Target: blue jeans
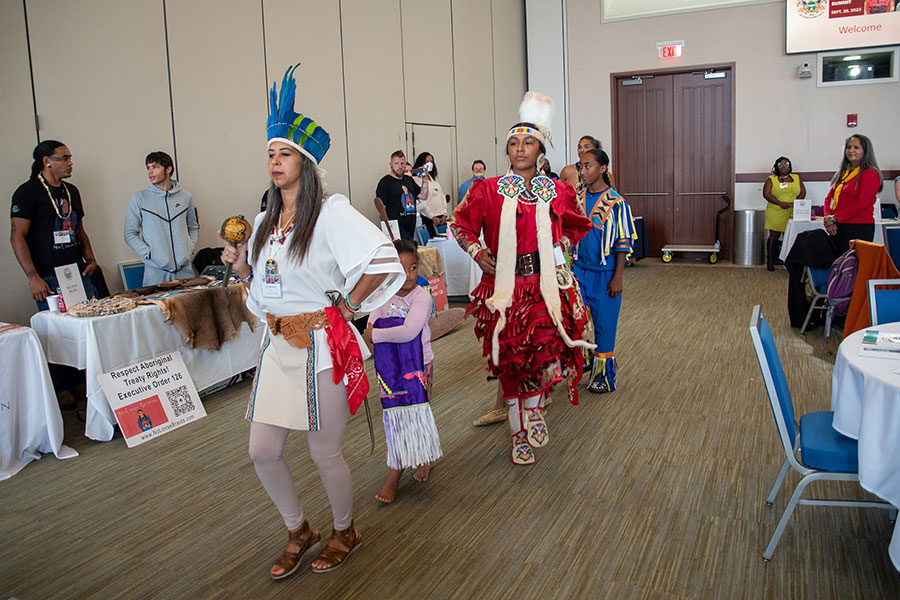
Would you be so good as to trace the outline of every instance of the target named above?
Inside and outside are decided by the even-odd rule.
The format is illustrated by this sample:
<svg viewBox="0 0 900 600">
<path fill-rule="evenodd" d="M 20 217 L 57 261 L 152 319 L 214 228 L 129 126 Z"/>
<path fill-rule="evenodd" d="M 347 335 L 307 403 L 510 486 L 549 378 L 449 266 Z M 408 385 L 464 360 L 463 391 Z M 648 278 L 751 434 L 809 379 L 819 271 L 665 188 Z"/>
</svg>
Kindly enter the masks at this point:
<svg viewBox="0 0 900 600">
<path fill-rule="evenodd" d="M 82 281 L 87 295 L 89 299 L 98 297 L 98 293 L 91 281 L 91 277 L 82 275 Z M 46 282 L 53 292 L 53 294 L 59 293 L 59 288 L 58 281 L 55 275 L 51 276 L 43 276 L 42 279 Z M 49 307 L 46 301 L 40 302 L 36 301 L 37 307 L 39 311 L 49 310 Z"/>
</svg>

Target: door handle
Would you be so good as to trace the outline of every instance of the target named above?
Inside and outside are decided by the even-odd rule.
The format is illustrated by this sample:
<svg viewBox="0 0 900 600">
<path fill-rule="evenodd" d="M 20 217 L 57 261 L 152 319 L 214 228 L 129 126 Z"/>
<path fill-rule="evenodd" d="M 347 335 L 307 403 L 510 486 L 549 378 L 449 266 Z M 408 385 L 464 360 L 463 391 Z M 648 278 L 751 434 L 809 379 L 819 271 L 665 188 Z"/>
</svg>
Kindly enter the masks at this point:
<svg viewBox="0 0 900 600">
<path fill-rule="evenodd" d="M 678 196 L 693 195 L 715 195 L 719 196 L 727 194 L 726 192 L 685 192 L 681 193 L 677 193 Z"/>
<path fill-rule="evenodd" d="M 670 194 L 666 193 L 632 193 L 622 192 L 620 193 L 624 196 L 633 196 L 631 197 L 638 196 L 666 196 Z"/>
</svg>

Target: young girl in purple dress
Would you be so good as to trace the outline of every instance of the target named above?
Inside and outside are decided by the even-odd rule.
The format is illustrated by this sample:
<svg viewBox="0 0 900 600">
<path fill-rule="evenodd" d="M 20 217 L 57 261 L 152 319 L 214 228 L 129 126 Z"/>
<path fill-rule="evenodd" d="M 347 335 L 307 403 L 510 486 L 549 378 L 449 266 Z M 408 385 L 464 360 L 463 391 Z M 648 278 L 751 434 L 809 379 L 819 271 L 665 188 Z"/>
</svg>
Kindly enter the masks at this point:
<svg viewBox="0 0 900 600">
<path fill-rule="evenodd" d="M 430 342 L 431 334 L 428 324 L 432 312 L 433 302 L 430 293 L 417 284 L 418 274 L 418 258 L 415 245 L 407 240 L 395 240 L 394 244 L 406 275 L 406 281 L 399 290 L 386 304 L 372 311 L 364 338 L 374 347 L 375 367 L 383 411 L 389 473 L 383 488 L 375 498 L 387 504 L 394 501 L 403 468 L 417 468 L 413 478 L 422 482 L 427 480 L 434 461 L 441 457 L 440 443 L 430 405 L 433 353 Z"/>
</svg>

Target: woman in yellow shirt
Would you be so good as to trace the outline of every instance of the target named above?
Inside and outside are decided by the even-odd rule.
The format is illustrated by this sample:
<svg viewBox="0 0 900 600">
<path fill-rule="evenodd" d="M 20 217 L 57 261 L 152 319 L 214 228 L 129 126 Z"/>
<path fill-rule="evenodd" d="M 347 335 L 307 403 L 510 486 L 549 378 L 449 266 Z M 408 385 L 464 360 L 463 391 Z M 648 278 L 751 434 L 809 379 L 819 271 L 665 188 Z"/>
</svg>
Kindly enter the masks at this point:
<svg viewBox="0 0 900 600">
<path fill-rule="evenodd" d="M 779 238 L 786 228 L 787 222 L 792 216 L 793 203 L 795 199 L 803 199 L 806 195 L 805 187 L 798 176 L 792 173 L 792 166 L 789 159 L 783 156 L 776 159 L 771 175 L 766 179 L 763 189 L 763 195 L 767 202 L 765 220 L 765 226 L 769 231 L 766 248 L 766 262 L 768 271 L 774 271 L 775 252 Z"/>
</svg>

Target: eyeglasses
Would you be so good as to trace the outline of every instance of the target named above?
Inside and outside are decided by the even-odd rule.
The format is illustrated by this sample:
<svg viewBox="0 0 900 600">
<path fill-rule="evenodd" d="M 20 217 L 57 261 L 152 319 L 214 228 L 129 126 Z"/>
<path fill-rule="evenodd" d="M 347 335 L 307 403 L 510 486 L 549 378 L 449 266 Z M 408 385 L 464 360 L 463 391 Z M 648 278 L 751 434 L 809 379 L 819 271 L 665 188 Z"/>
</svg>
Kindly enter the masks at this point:
<svg viewBox="0 0 900 600">
<path fill-rule="evenodd" d="M 65 155 L 61 157 L 55 156 L 50 156 L 48 157 L 51 161 L 56 162 L 61 162 L 59 161 L 67 162 L 71 161 L 73 157 L 71 156 L 73 155 Z"/>
<path fill-rule="evenodd" d="M 792 164 L 788 161 L 780 161 L 776 163 L 776 166 L 789 166 Z"/>
</svg>

